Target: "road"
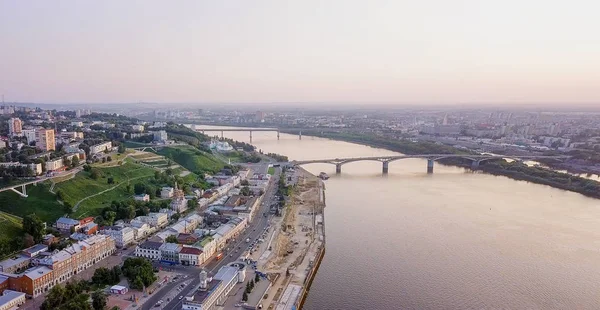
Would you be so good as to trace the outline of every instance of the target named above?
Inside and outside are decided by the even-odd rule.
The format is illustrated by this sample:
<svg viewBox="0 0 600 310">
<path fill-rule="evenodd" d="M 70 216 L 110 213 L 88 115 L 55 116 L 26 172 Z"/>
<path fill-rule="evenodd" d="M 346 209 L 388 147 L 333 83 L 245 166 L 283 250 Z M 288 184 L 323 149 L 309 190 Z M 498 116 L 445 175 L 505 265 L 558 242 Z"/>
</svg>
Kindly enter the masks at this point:
<svg viewBox="0 0 600 310">
<path fill-rule="evenodd" d="M 249 244 L 244 241 L 249 237 L 251 242 L 259 238 L 269 224 L 271 216 L 263 216 L 264 213 L 269 214 L 270 205 L 275 201 L 274 197 L 277 191 L 278 180 L 281 172 L 281 168 L 276 168 L 275 172 L 265 192 L 263 200 L 257 213 L 253 221 L 248 226 L 241 235 L 237 237 L 235 242 L 226 244 L 230 251 L 224 252 L 225 254 L 221 260 L 215 260 L 214 258 L 204 266 L 209 276 L 214 276 L 221 267 L 230 263 L 238 260 Z M 189 275 L 189 278 L 183 280 L 179 279 L 173 283 L 169 283 L 167 287 L 152 295 L 144 304 L 142 309 L 146 310 L 155 309 L 181 309 L 182 302 L 179 298 L 188 294 L 199 284 L 199 274 L 202 268 L 187 266 L 174 266 L 166 268 L 171 268 L 179 272 Z M 192 277 L 192 282 L 184 287 L 182 291 L 178 291 L 174 296 L 171 291 L 184 280 L 188 280 Z M 154 307 L 160 299 L 167 304 L 161 307 Z M 170 302 L 166 303 L 166 298 L 170 298 Z M 237 254 L 234 249 L 238 249 Z"/>
</svg>

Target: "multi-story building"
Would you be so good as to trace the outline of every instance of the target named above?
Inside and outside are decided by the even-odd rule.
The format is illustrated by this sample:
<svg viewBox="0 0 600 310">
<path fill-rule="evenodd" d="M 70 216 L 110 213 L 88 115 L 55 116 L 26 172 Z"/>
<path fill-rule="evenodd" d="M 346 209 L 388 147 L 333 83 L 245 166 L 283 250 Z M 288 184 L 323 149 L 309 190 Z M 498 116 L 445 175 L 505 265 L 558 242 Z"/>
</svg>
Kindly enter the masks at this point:
<svg viewBox="0 0 600 310">
<path fill-rule="evenodd" d="M 31 262 L 31 258 L 25 255 L 20 254 L 15 256 L 14 256 L 0 262 L 0 271 L 6 273 L 17 273 L 26 270 L 30 266 Z"/>
<path fill-rule="evenodd" d="M 146 223 L 137 221 L 136 222 L 132 221 L 130 224 L 134 232 L 134 238 L 135 240 L 139 240 L 146 237 L 150 234 L 151 230 L 150 226 Z"/>
<path fill-rule="evenodd" d="M 17 309 L 26 302 L 26 295 L 25 293 L 9 290 L 5 290 L 0 297 L 0 310 L 4 310 Z"/>
<path fill-rule="evenodd" d="M 8 122 L 9 132 L 10 135 L 13 136 L 18 136 L 22 135 L 22 121 L 18 118 L 10 118 Z"/>
<path fill-rule="evenodd" d="M 218 305 L 222 305 L 227 298 L 227 296 L 235 286 L 235 285 L 244 281 L 245 277 L 246 268 L 241 268 L 234 266 L 223 266 L 211 280 L 207 276 L 206 271 L 202 270 L 200 277 L 200 282 L 198 290 L 192 294 L 190 294 L 183 300 L 182 309 L 185 310 L 212 310 Z"/>
<path fill-rule="evenodd" d="M 120 248 L 128 245 L 132 243 L 135 239 L 135 235 L 134 231 L 131 227 L 111 226 L 105 226 L 100 233 L 109 236 L 115 240 L 116 246 Z"/>
<path fill-rule="evenodd" d="M 35 141 L 36 141 L 36 129 L 25 129 L 21 131 L 23 135 L 26 139 L 29 144 Z"/>
<path fill-rule="evenodd" d="M 14 279 L 11 284 L 11 289 L 17 291 L 23 292 L 32 297 L 37 297 L 46 292 L 55 285 L 55 280 L 53 274 L 53 270 L 45 266 L 40 266 L 31 270 L 27 271 L 24 275 Z"/>
<path fill-rule="evenodd" d="M 109 142 L 106 142 L 90 146 L 90 153 L 91 155 L 106 151 L 106 150 L 110 150 L 112 147 L 112 142 L 108 141 Z"/>
<path fill-rule="evenodd" d="M 179 253 L 182 247 L 181 245 L 174 243 L 165 243 L 160 246 L 161 257 L 161 261 L 164 262 L 168 263 L 175 264 L 179 263 Z"/>
<path fill-rule="evenodd" d="M 63 283 L 74 275 L 74 270 L 71 259 L 71 255 L 68 251 L 62 250 L 46 258 L 36 261 L 40 265 L 46 266 L 53 270 L 53 275 L 54 283 Z"/>
<path fill-rule="evenodd" d="M 161 192 L 161 198 L 163 198 L 164 199 L 173 197 L 174 193 L 174 189 L 171 187 L 162 187 Z"/>
<path fill-rule="evenodd" d="M 70 231 L 73 226 L 74 230 L 78 230 L 80 226 L 80 221 L 74 219 L 62 217 L 56 221 L 56 228 L 63 231 Z"/>
<path fill-rule="evenodd" d="M 203 253 L 200 249 L 193 247 L 182 247 L 179 253 L 179 260 L 182 265 L 186 265 L 197 266 L 201 265 L 204 261 L 203 257 Z"/>
<path fill-rule="evenodd" d="M 134 255 L 138 257 L 144 257 L 151 260 L 157 260 L 155 261 L 161 260 L 161 251 L 160 249 L 163 244 L 164 243 L 150 241 L 146 241 L 146 242 L 140 244 L 136 247 Z"/>
<path fill-rule="evenodd" d="M 55 134 L 54 129 L 42 129 L 44 128 L 36 130 L 36 147 L 41 150 L 44 151 L 54 151 L 56 142 L 55 141 Z"/>
<path fill-rule="evenodd" d="M 168 223 L 168 215 L 165 213 L 149 213 L 148 216 L 148 224 L 155 227 L 163 227 L 167 225 Z"/>
<path fill-rule="evenodd" d="M 45 164 L 46 166 L 46 171 L 55 171 L 60 169 L 64 167 L 63 159 L 61 158 L 55 158 L 57 159 L 47 161 Z"/>
<path fill-rule="evenodd" d="M 162 130 L 158 131 L 154 131 L 153 134 L 153 140 L 156 141 L 166 141 L 168 140 L 168 136 L 166 131 Z"/>
<path fill-rule="evenodd" d="M 143 132 L 145 128 L 144 129 L 144 125 L 131 125 L 132 130 L 138 132 Z"/>
</svg>

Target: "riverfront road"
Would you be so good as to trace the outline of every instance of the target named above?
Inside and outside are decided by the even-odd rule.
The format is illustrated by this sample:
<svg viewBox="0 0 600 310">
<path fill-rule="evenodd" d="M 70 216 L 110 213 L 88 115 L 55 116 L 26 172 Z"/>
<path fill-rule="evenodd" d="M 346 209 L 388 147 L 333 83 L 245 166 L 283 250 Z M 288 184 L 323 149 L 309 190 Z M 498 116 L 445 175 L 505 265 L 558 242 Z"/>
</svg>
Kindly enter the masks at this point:
<svg viewBox="0 0 600 310">
<path fill-rule="evenodd" d="M 225 251 L 222 259 L 218 260 L 213 259 L 204 266 L 209 276 L 213 276 L 221 267 L 237 260 L 246 249 L 249 244 L 244 241 L 248 238 L 253 241 L 259 238 L 270 222 L 270 217 L 263 217 L 264 212 L 268 214 L 271 203 L 275 201 L 274 197 L 277 190 L 278 181 L 281 169 L 277 168 L 266 190 L 260 207 L 253 220 L 240 236 L 236 237 L 236 241 L 226 244 L 226 248 L 231 250 Z M 199 275 L 201 268 L 190 266 L 175 266 L 168 267 L 179 273 L 185 274 L 189 276 L 187 279 L 179 279 L 173 283 L 169 283 L 167 287 L 162 289 L 154 294 L 146 301 L 142 307 L 143 310 L 157 309 L 181 309 L 183 298 L 180 301 L 180 296 L 186 297 L 199 283 Z M 165 298 L 170 298 L 172 290 L 191 277 L 193 281 L 187 285 L 167 302 Z M 159 300 L 163 300 L 163 307 L 155 307 Z"/>
</svg>

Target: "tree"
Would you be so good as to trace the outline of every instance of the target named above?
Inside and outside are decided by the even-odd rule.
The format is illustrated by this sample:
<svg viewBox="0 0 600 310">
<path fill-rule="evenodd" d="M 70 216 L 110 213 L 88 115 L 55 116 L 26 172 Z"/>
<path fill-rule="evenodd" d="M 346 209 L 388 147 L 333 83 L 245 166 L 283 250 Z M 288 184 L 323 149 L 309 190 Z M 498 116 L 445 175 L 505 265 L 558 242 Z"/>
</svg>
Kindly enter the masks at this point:
<svg viewBox="0 0 600 310">
<path fill-rule="evenodd" d="M 79 164 L 79 157 L 77 156 L 73 156 L 71 161 L 71 165 L 73 168 L 78 166 Z"/>
<path fill-rule="evenodd" d="M 89 172 L 90 172 L 92 168 L 91 166 L 86 164 L 86 165 L 83 166 L 84 171 Z"/>
<path fill-rule="evenodd" d="M 95 180 L 99 179 L 100 178 L 102 174 L 100 170 L 96 168 L 92 168 L 90 172 L 90 177 Z"/>
<path fill-rule="evenodd" d="M 107 295 L 102 291 L 99 290 L 92 293 L 92 305 L 94 310 L 104 310 L 107 304 Z"/>
<path fill-rule="evenodd" d="M 23 230 L 27 233 L 32 236 L 35 243 L 39 243 L 42 241 L 44 232 L 44 221 L 43 223 L 36 214 L 31 214 L 23 217 Z"/>
<path fill-rule="evenodd" d="M 101 159 L 102 163 L 106 163 L 107 160 L 106 157 L 102 157 L 102 161 Z"/>
<path fill-rule="evenodd" d="M 250 190 L 248 186 L 245 186 L 241 188 L 240 193 L 241 195 L 246 196 L 250 196 Z"/>
<path fill-rule="evenodd" d="M 258 273 L 255 273 L 255 277 L 254 280 L 257 284 L 260 280 L 260 277 Z"/>
<path fill-rule="evenodd" d="M 198 202 L 196 198 L 192 199 L 191 199 L 187 201 L 187 206 L 188 210 L 192 210 L 196 208 L 198 206 Z"/>
<path fill-rule="evenodd" d="M 107 184 L 114 184 L 114 178 L 112 177 L 108 177 L 107 182 Z"/>
<path fill-rule="evenodd" d="M 112 161 L 112 157 L 111 156 L 107 156 L 106 159 L 107 162 L 111 162 Z"/>
<path fill-rule="evenodd" d="M 248 295 L 245 291 L 242 296 L 242 301 L 244 301 L 244 302 L 248 300 Z"/>
<path fill-rule="evenodd" d="M 175 235 L 172 235 L 168 236 L 165 240 L 165 242 L 170 243 L 178 243 L 177 237 Z"/>
<path fill-rule="evenodd" d="M 136 289 L 141 289 L 145 286 L 146 287 L 150 286 L 157 278 L 154 273 L 152 264 L 146 259 L 137 257 L 135 258 L 127 258 L 124 263 L 122 269 L 123 273 L 128 280 L 131 288 Z"/>
<path fill-rule="evenodd" d="M 142 183 L 136 183 L 134 186 L 134 192 L 137 196 L 138 195 L 145 193 L 146 189 L 145 185 Z"/>
<path fill-rule="evenodd" d="M 124 144 L 119 144 L 118 149 L 118 153 L 120 153 L 121 154 L 126 152 L 126 148 Z"/>
</svg>

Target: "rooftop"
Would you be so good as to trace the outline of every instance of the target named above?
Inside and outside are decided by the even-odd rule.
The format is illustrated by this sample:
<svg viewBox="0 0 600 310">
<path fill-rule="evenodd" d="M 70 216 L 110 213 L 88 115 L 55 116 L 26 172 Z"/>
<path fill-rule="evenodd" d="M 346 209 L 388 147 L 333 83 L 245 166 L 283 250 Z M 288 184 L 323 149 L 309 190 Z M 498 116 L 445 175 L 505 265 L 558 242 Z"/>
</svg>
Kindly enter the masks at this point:
<svg viewBox="0 0 600 310">
<path fill-rule="evenodd" d="M 0 262 L 0 266 L 3 270 L 6 269 L 10 268 L 14 266 L 30 260 L 30 258 L 24 255 L 18 255 L 16 256 L 15 256 Z"/>
<path fill-rule="evenodd" d="M 62 217 L 57 220 L 57 223 L 68 225 L 79 225 L 80 221 L 74 219 Z"/>
<path fill-rule="evenodd" d="M 146 242 L 139 244 L 138 247 L 145 249 L 149 249 L 158 250 L 163 244 L 163 243 L 151 241 L 146 241 Z"/>
<path fill-rule="evenodd" d="M 179 252 L 181 247 L 181 245 L 174 243 L 165 243 L 161 245 L 160 250 L 165 251 L 175 252 Z"/>
<path fill-rule="evenodd" d="M 208 286 L 206 291 L 197 290 L 187 296 L 192 298 L 192 303 L 202 304 L 207 298 L 209 296 L 220 286 L 222 282 L 221 280 L 214 279 L 210 282 L 208 282 Z M 186 303 L 191 302 L 186 300 L 184 303 Z"/>
<path fill-rule="evenodd" d="M 15 291 L 11 290 L 5 290 L 0 297 L 0 305 L 4 305 L 13 300 L 20 297 L 25 295 L 25 293 Z"/>
<path fill-rule="evenodd" d="M 199 255 L 203 253 L 202 250 L 199 249 L 194 247 L 183 247 L 180 252 L 182 254 L 188 254 Z"/>
<path fill-rule="evenodd" d="M 23 250 L 23 253 L 28 254 L 30 257 L 32 254 L 36 254 L 36 253 L 48 250 L 48 246 L 46 245 L 41 244 L 37 244 L 29 248 Z"/>
<path fill-rule="evenodd" d="M 43 276 L 52 272 L 53 271 L 49 268 L 45 266 L 40 266 L 42 267 L 37 267 L 29 270 L 25 273 L 25 277 L 26 276 L 33 280 L 37 279 Z"/>
</svg>

